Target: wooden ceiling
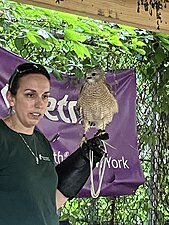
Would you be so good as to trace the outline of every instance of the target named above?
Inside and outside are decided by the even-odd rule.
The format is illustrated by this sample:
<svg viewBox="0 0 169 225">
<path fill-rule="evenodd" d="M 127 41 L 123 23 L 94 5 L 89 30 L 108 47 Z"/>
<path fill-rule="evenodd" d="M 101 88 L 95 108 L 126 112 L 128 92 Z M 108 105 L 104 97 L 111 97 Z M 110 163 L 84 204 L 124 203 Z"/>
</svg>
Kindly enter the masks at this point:
<svg viewBox="0 0 169 225">
<path fill-rule="evenodd" d="M 14 0 L 17 2 L 24 3 L 41 7 L 49 8 L 58 11 L 66 12 L 87 17 L 103 20 L 119 24 L 122 24 L 131 26 L 156 32 L 166 33 L 169 34 L 169 3 L 167 3 L 167 8 L 163 8 L 161 11 L 162 15 L 162 23 L 160 23 L 160 28 L 158 31 L 157 26 L 156 13 L 154 10 L 151 17 L 147 11 L 146 13 L 143 7 L 141 7 L 140 13 L 137 13 L 137 0 Z"/>
</svg>

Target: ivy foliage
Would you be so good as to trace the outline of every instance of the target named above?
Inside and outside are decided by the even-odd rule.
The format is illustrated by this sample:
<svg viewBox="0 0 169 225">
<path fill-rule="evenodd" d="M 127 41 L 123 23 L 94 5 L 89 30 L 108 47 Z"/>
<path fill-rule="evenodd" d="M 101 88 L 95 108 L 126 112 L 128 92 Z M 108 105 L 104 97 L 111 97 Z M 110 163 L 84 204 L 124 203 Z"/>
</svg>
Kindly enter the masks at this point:
<svg viewBox="0 0 169 225">
<path fill-rule="evenodd" d="M 50 65 L 54 70 L 73 73 L 78 77 L 84 76 L 83 75 L 85 67 L 97 64 L 101 64 L 105 69 L 114 69 L 117 67 L 112 64 L 119 58 L 119 55 L 124 55 L 131 60 L 134 54 L 136 58 L 146 54 L 144 48 L 146 44 L 144 39 L 138 30 L 125 26 L 113 24 L 108 24 L 102 21 L 97 21 L 64 13 L 52 11 L 47 9 L 39 9 L 26 5 L 9 2 L 3 0 L 0 6 L 1 11 L 0 28 L 1 32 L 0 41 L 1 45 L 7 47 L 23 57 L 27 59 L 35 61 L 40 60 L 43 64 Z"/>
<path fill-rule="evenodd" d="M 89 221 L 96 221 L 95 224 L 104 224 L 105 219 L 123 223 L 126 225 L 142 224 L 146 225 L 150 224 L 151 213 L 155 212 L 157 224 L 163 224 L 164 220 L 169 217 L 169 173 L 167 169 L 168 165 L 169 145 L 169 35 L 159 33 L 155 33 L 131 27 L 106 22 L 55 11 L 12 2 L 5 0 L 1 0 L 0 5 L 0 45 L 28 60 L 43 64 L 54 73 L 57 79 L 62 79 L 62 74 L 75 75 L 78 79 L 84 76 L 85 72 L 88 68 L 99 64 L 105 70 L 114 71 L 120 69 L 132 68 L 136 69 L 138 95 L 137 96 L 137 109 L 138 143 L 142 165 L 146 179 L 145 184 L 139 188 L 136 194 L 132 196 L 113 199 L 100 199 L 97 201 L 98 211 L 93 214 L 98 217 L 92 215 L 93 200 L 88 199 L 84 201 L 78 199 L 67 203 L 66 207 L 61 213 L 63 218 L 69 217 L 74 224 L 90 224 Z M 158 190 L 156 194 L 157 202 L 155 206 L 152 201 L 154 194 L 152 191 Z M 92 210 L 87 219 L 83 210 Z M 80 220 L 89 222 L 84 223 L 74 222 Z M 154 165 L 156 165 L 155 175 L 153 174 L 154 170 Z M 116 201 L 115 208 L 111 205 Z M 154 176 L 157 177 L 154 181 Z"/>
</svg>

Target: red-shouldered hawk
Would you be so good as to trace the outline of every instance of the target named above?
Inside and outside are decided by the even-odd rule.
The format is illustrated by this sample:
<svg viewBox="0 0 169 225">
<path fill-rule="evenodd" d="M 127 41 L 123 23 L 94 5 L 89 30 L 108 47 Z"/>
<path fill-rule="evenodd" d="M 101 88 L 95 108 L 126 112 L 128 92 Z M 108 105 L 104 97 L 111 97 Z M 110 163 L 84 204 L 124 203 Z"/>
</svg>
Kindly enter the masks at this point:
<svg viewBox="0 0 169 225">
<path fill-rule="evenodd" d="M 85 77 L 85 82 L 81 90 L 79 97 L 77 101 L 77 106 L 82 120 L 84 131 L 84 133 L 83 138 L 81 144 L 86 138 L 86 134 L 90 126 L 90 124 L 94 124 L 97 130 L 98 130 L 96 134 L 95 135 L 103 134 L 105 131 L 107 125 L 112 121 L 114 114 L 118 112 L 118 105 L 116 100 L 112 93 L 111 87 L 106 81 L 105 72 L 100 68 L 91 68 L 87 73 Z"/>
</svg>

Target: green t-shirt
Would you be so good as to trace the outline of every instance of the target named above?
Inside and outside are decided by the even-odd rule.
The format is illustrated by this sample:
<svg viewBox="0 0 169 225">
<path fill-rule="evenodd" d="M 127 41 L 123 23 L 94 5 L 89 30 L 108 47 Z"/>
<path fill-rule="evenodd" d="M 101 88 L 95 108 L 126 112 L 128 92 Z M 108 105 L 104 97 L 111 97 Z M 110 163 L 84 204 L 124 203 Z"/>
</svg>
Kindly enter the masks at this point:
<svg viewBox="0 0 169 225">
<path fill-rule="evenodd" d="M 40 156 L 39 164 L 36 164 L 36 160 L 18 133 L 12 130 L 0 119 L 0 225 L 59 225 L 56 207 L 56 191 L 58 179 L 54 166 L 54 160 L 52 150 L 48 141 L 40 132 L 36 131 L 31 135 L 21 134 L 34 153 L 36 151 Z"/>
</svg>

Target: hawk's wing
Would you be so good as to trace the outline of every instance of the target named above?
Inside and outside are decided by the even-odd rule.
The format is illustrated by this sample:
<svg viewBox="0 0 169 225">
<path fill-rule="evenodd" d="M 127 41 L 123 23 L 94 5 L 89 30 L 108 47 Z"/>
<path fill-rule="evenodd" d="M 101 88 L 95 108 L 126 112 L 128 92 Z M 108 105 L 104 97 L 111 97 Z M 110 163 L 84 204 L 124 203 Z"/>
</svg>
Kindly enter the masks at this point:
<svg viewBox="0 0 169 225">
<path fill-rule="evenodd" d="M 83 117 L 82 112 L 82 108 L 79 101 L 80 101 L 81 95 L 85 87 L 84 86 L 86 85 L 82 85 L 81 90 L 80 88 L 79 96 L 77 100 L 76 110 L 77 108 L 78 121 L 82 121 Z"/>
<path fill-rule="evenodd" d="M 110 92 L 111 94 L 113 92 L 112 89 L 111 85 L 105 81 L 107 80 L 105 78 L 103 82 L 104 84 L 108 89 Z"/>
<path fill-rule="evenodd" d="M 113 93 L 113 92 L 112 88 L 110 84 L 106 82 L 106 78 L 103 83 L 104 83 L 104 84 L 108 89 L 112 95 L 113 107 L 113 113 L 118 113 L 119 109 L 118 108 L 118 104 L 116 99 Z"/>
</svg>

